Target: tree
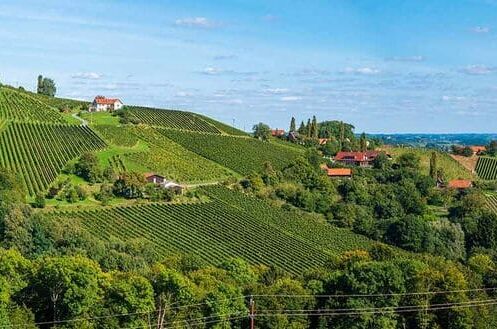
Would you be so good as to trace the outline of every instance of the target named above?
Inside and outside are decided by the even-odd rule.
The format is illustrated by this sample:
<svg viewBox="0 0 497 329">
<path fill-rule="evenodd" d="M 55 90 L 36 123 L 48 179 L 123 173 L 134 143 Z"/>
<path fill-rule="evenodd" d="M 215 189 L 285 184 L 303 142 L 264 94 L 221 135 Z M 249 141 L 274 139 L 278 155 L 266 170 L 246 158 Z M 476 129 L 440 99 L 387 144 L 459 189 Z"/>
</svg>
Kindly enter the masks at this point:
<svg viewBox="0 0 497 329">
<path fill-rule="evenodd" d="M 415 170 L 419 170 L 421 161 L 420 157 L 417 154 L 410 152 L 403 154 L 399 156 L 397 160 L 397 164 L 402 168 L 406 168 Z"/>
<path fill-rule="evenodd" d="M 310 129 L 310 137 L 313 138 L 318 138 L 318 125 L 316 117 L 317 116 L 313 116 Z"/>
<path fill-rule="evenodd" d="M 291 119 L 289 132 L 295 132 L 296 130 L 296 122 L 295 117 L 292 117 Z"/>
<path fill-rule="evenodd" d="M 360 148 L 361 152 L 365 152 L 367 149 L 367 140 L 366 135 L 364 132 L 361 134 L 360 141 Z"/>
<path fill-rule="evenodd" d="M 430 163 L 429 174 L 432 179 L 435 180 L 438 178 L 437 158 L 437 154 L 436 152 L 432 152 L 430 159 Z"/>
<path fill-rule="evenodd" d="M 87 152 L 82 155 L 78 161 L 75 166 L 75 174 L 83 178 L 89 182 L 92 183 L 100 182 L 103 177 L 102 169 L 99 161 L 95 153 Z"/>
<path fill-rule="evenodd" d="M 40 94 L 52 97 L 55 96 L 56 92 L 56 87 L 55 83 L 52 79 L 44 77 L 41 75 L 39 75 L 37 81 L 37 93 Z"/>
<path fill-rule="evenodd" d="M 253 126 L 254 137 L 255 137 L 261 140 L 265 141 L 269 139 L 271 135 L 271 130 L 269 126 L 268 125 L 261 122 Z"/>
<path fill-rule="evenodd" d="M 492 140 L 489 144 L 487 148 L 487 154 L 493 156 L 497 155 L 497 140 Z"/>
<path fill-rule="evenodd" d="M 36 195 L 35 199 L 33 203 L 33 207 L 38 208 L 45 208 L 46 203 L 45 196 L 43 193 L 39 192 Z"/>
<path fill-rule="evenodd" d="M 145 178 L 142 174 L 135 172 L 123 172 L 118 179 L 114 182 L 114 186 L 113 190 L 115 195 L 123 197 L 129 199 L 141 198 L 143 196 L 144 188 L 146 184 Z"/>
<path fill-rule="evenodd" d="M 298 133 L 302 135 L 302 136 L 305 135 L 306 135 L 306 128 L 304 122 L 305 121 L 301 121 L 301 123 L 298 130 Z"/>
<path fill-rule="evenodd" d="M 472 147 L 466 146 L 462 149 L 462 155 L 466 157 L 470 157 L 474 154 L 472 149 L 470 148 Z"/>
<path fill-rule="evenodd" d="M 311 119 L 309 118 L 305 127 L 306 136 L 309 138 L 311 137 Z"/>
<path fill-rule="evenodd" d="M 383 152 L 382 152 L 378 154 L 378 155 L 373 161 L 373 168 L 376 169 L 384 170 L 387 168 L 388 168 L 390 160 L 387 155 Z"/>
</svg>

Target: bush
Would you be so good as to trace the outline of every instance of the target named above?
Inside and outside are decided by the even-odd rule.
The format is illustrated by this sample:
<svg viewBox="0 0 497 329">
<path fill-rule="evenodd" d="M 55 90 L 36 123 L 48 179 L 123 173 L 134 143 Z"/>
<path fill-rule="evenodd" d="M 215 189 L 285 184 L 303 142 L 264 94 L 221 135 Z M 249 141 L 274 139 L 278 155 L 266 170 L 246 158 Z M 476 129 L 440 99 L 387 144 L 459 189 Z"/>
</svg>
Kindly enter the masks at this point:
<svg viewBox="0 0 497 329">
<path fill-rule="evenodd" d="M 38 194 L 37 192 L 33 205 L 33 207 L 38 208 L 45 208 L 46 204 L 45 195 L 44 197 L 43 193 L 39 192 Z"/>
</svg>

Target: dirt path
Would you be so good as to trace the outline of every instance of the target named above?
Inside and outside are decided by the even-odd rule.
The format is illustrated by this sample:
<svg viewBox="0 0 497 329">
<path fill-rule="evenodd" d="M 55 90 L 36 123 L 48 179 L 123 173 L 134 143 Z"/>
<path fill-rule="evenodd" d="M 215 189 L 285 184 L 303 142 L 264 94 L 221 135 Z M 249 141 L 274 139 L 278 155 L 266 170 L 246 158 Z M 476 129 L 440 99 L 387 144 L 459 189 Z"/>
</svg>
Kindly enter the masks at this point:
<svg viewBox="0 0 497 329">
<path fill-rule="evenodd" d="M 81 125 L 83 126 L 87 126 L 88 125 L 88 121 L 80 117 L 79 117 L 77 113 L 73 113 L 72 116 L 74 118 L 80 121 L 81 121 Z"/>
</svg>

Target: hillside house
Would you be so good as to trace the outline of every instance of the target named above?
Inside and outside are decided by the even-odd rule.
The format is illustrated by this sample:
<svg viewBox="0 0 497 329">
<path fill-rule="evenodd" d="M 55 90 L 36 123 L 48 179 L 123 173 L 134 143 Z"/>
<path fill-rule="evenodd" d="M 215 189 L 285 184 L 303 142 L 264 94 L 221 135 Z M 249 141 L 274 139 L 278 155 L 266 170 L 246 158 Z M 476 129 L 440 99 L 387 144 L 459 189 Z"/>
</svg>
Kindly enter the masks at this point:
<svg viewBox="0 0 497 329">
<path fill-rule="evenodd" d="M 285 135 L 285 131 L 282 129 L 272 129 L 271 131 L 271 135 L 274 137 L 281 137 Z"/>
<path fill-rule="evenodd" d="M 352 178 L 352 170 L 349 168 L 328 168 L 327 171 L 327 176 L 331 178 L 348 178 L 348 179 Z"/>
<path fill-rule="evenodd" d="M 114 98 L 107 98 L 103 96 L 96 96 L 94 100 L 90 106 L 89 109 L 90 112 L 110 112 L 121 109 L 124 105 L 122 101 L 118 99 Z"/>
<path fill-rule="evenodd" d="M 458 179 L 449 181 L 447 186 L 449 189 L 464 190 L 468 189 L 473 187 L 473 184 L 471 180 L 462 179 Z"/>
<path fill-rule="evenodd" d="M 486 151 L 486 147 L 484 146 L 470 146 L 470 147 L 472 151 L 474 156 L 477 155 L 479 155 L 485 152 Z"/>
<path fill-rule="evenodd" d="M 155 184 L 163 188 L 172 190 L 173 191 L 178 194 L 182 193 L 185 187 L 173 181 L 168 180 L 163 176 L 153 173 L 145 173 L 144 175 L 147 182 Z"/>
<path fill-rule="evenodd" d="M 364 152 L 338 152 L 335 157 L 335 161 L 344 164 L 349 165 L 353 165 L 363 167 L 368 167 L 372 166 L 374 161 L 381 152 L 375 151 L 366 151 Z"/>
</svg>

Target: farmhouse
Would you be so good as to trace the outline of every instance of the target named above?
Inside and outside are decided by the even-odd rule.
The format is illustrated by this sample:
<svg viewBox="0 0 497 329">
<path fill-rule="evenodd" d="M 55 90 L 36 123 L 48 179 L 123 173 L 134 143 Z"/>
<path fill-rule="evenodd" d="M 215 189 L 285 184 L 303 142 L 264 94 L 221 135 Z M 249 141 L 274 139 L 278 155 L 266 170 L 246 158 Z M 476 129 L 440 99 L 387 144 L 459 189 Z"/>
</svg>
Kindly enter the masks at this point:
<svg viewBox="0 0 497 329">
<path fill-rule="evenodd" d="M 473 155 L 479 155 L 486 151 L 486 147 L 484 146 L 470 146 L 471 149 L 473 153 Z"/>
<path fill-rule="evenodd" d="M 155 184 L 163 188 L 172 190 L 173 191 L 179 194 L 183 192 L 184 187 L 183 186 L 172 181 L 167 180 L 166 178 L 160 175 L 153 173 L 145 173 L 144 175 L 147 182 Z"/>
<path fill-rule="evenodd" d="M 271 135 L 274 137 L 280 137 L 285 135 L 285 131 L 282 129 L 275 129 L 271 130 Z"/>
<path fill-rule="evenodd" d="M 335 157 L 335 161 L 343 164 L 350 165 L 354 165 L 363 167 L 367 167 L 372 166 L 374 161 L 381 152 L 375 151 L 366 151 L 364 152 L 338 152 Z"/>
<path fill-rule="evenodd" d="M 124 105 L 121 100 L 113 98 L 107 98 L 103 96 L 96 96 L 94 100 L 90 106 L 89 109 L 90 112 L 103 112 L 107 111 L 112 112 L 112 111 L 121 109 Z"/>
<path fill-rule="evenodd" d="M 328 177 L 333 178 L 352 178 L 352 170 L 349 168 L 329 168 L 328 167 L 327 172 Z"/>
<path fill-rule="evenodd" d="M 450 189 L 464 190 L 473 187 L 473 184 L 471 180 L 461 179 L 458 179 L 454 180 L 450 180 L 447 186 Z"/>
</svg>

